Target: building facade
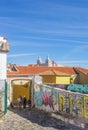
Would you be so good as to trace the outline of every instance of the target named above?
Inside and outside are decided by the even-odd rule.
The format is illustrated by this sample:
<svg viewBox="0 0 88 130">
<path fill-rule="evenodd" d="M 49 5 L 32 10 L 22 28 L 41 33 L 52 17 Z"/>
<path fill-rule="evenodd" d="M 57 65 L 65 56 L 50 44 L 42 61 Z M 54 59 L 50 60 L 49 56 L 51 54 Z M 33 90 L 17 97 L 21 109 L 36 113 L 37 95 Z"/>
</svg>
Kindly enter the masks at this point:
<svg viewBox="0 0 88 130">
<path fill-rule="evenodd" d="M 9 50 L 9 45 L 7 41 L 7 38 L 5 37 L 0 36 L 0 112 L 3 113 L 7 112 L 7 104 L 8 106 L 7 101 L 7 81 L 6 83 L 7 75 L 7 53 Z"/>
</svg>

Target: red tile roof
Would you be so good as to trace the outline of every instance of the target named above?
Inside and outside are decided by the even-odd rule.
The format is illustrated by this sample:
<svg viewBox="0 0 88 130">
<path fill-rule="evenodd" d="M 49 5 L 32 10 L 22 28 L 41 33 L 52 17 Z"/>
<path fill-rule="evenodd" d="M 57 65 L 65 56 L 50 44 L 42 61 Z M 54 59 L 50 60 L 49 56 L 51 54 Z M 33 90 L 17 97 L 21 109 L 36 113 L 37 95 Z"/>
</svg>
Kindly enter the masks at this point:
<svg viewBox="0 0 88 130">
<path fill-rule="evenodd" d="M 88 69 L 83 68 L 79 67 L 75 67 L 77 68 L 74 68 L 77 73 L 82 72 L 80 73 L 87 74 L 88 74 Z"/>
<path fill-rule="evenodd" d="M 58 72 L 59 74 L 60 72 L 63 73 L 72 75 L 76 74 L 75 69 L 74 71 L 73 67 L 54 67 L 40 66 L 33 66 L 27 65 L 29 66 L 16 66 L 16 67 L 18 71 L 17 72 L 15 71 L 7 72 L 7 75 L 21 75 L 19 74 L 23 75 L 22 74 L 26 75 L 31 74 L 38 74 L 46 71 L 53 70 Z"/>
<path fill-rule="evenodd" d="M 45 75 L 65 75 L 65 76 L 69 75 L 69 74 L 58 71 L 57 71 L 53 69 L 52 70 L 48 70 L 40 73 L 38 74 L 42 76 Z"/>
</svg>

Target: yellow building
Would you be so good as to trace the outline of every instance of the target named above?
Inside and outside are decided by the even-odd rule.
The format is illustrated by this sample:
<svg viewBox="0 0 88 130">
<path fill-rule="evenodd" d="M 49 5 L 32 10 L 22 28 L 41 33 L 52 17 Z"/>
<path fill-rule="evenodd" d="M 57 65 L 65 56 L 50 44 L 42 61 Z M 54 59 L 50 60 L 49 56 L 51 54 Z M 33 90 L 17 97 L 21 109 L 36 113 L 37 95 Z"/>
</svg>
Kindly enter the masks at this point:
<svg viewBox="0 0 88 130">
<path fill-rule="evenodd" d="M 64 73 L 59 71 L 53 70 L 50 70 L 46 71 L 38 74 L 41 76 L 42 76 L 43 82 L 46 83 L 50 83 L 63 84 L 69 84 L 73 83 L 74 79 L 75 76 L 76 78 L 76 75 L 72 75 Z M 72 79 L 72 77 L 73 77 L 73 78 Z"/>
<path fill-rule="evenodd" d="M 30 85 L 30 81 L 26 79 L 15 79 L 17 80 L 13 80 L 12 83 L 12 89 L 13 87 L 12 92 L 12 101 L 13 103 L 17 103 L 18 96 L 19 98 L 21 95 L 22 99 L 25 95 L 26 99 L 29 99 L 31 96 L 31 90 Z"/>
</svg>

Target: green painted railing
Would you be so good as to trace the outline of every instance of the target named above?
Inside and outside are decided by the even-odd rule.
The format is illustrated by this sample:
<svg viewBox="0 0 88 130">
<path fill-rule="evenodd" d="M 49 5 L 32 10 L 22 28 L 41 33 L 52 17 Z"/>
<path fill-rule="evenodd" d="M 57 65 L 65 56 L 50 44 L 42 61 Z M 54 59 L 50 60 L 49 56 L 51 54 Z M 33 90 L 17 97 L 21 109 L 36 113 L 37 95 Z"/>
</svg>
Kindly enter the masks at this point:
<svg viewBox="0 0 88 130">
<path fill-rule="evenodd" d="M 5 108 L 4 106 L 4 111 L 6 114 L 7 110 L 7 95 L 8 85 L 6 81 L 5 82 L 5 106 L 4 104 Z"/>
</svg>

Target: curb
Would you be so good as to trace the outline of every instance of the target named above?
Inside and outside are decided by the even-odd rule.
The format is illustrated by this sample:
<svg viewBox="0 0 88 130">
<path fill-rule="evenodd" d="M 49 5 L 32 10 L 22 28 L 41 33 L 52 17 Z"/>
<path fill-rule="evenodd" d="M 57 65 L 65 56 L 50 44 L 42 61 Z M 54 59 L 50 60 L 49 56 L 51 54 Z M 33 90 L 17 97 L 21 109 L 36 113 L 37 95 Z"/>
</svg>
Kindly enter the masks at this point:
<svg viewBox="0 0 88 130">
<path fill-rule="evenodd" d="M 0 122 L 4 121 L 6 119 L 7 113 L 2 113 L 0 116 Z"/>
<path fill-rule="evenodd" d="M 61 115 L 57 115 L 53 113 L 52 112 L 51 116 L 57 119 L 64 121 L 65 123 L 73 125 L 80 128 L 85 129 L 86 128 L 86 124 L 77 119 L 70 119 Z"/>
</svg>

